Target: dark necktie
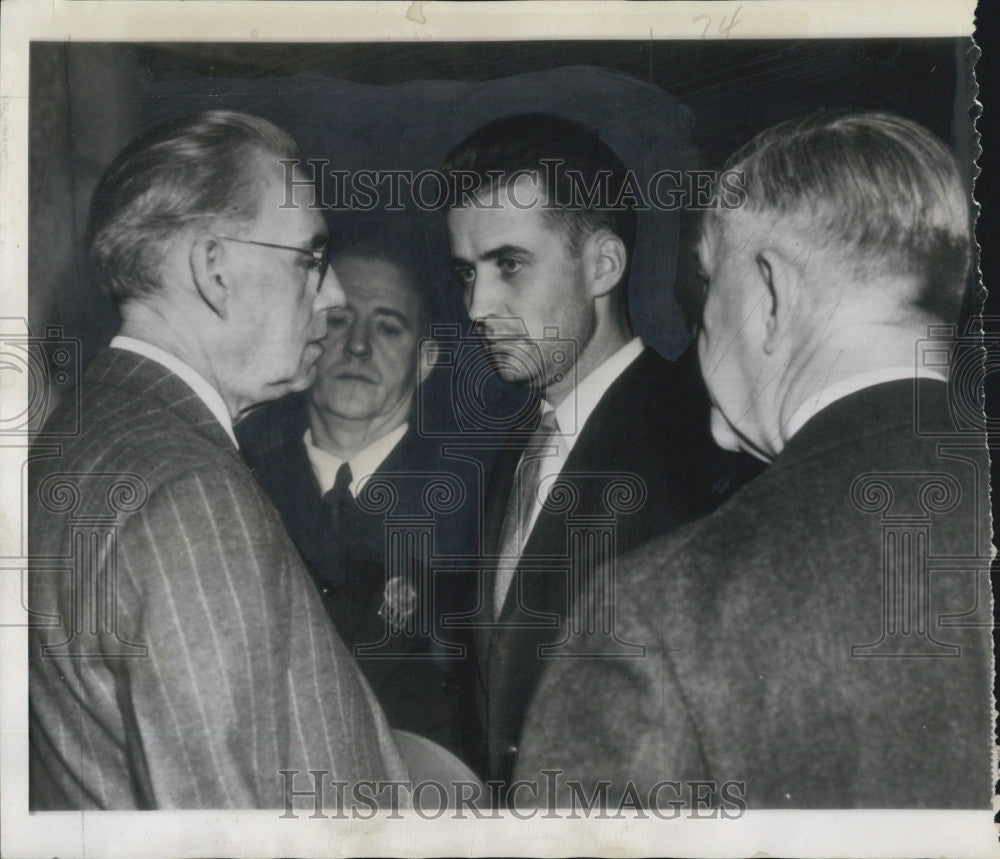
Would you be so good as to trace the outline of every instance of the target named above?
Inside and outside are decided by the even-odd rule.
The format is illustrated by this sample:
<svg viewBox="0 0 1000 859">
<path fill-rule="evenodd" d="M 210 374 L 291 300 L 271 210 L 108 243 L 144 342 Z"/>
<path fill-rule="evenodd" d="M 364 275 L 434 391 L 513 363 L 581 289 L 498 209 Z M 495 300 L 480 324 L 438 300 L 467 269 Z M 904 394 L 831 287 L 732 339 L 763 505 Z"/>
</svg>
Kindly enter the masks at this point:
<svg viewBox="0 0 1000 859">
<path fill-rule="evenodd" d="M 333 487 L 326 494 L 324 500 L 329 506 L 339 533 L 344 526 L 348 524 L 357 508 L 357 503 L 350 490 L 350 485 L 353 480 L 353 476 L 349 463 L 344 462 L 337 471 Z"/>
<path fill-rule="evenodd" d="M 539 425 L 530 438 L 518 465 L 513 488 L 509 499 L 501 532 L 500 545 L 500 565 L 497 570 L 494 582 L 494 616 L 498 617 L 514 575 L 514 571 L 528 538 L 532 513 L 537 499 L 541 479 L 553 470 L 551 457 L 557 452 L 554 442 L 559 430 L 554 409 L 541 414 Z"/>
</svg>

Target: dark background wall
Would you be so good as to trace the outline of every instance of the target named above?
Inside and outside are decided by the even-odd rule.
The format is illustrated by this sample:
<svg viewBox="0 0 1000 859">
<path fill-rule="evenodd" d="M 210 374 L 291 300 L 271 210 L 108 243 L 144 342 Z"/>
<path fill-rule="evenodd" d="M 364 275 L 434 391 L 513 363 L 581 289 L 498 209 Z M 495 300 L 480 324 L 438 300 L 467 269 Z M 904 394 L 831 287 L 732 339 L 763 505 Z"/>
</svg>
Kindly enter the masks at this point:
<svg viewBox="0 0 1000 859">
<path fill-rule="evenodd" d="M 883 109 L 920 121 L 952 146 L 970 176 L 972 167 L 971 76 L 968 40 L 828 40 L 818 41 L 539 42 L 395 44 L 187 44 L 35 43 L 31 48 L 30 323 L 36 332 L 53 323 L 81 341 L 85 358 L 107 343 L 115 328 L 114 312 L 89 280 L 80 248 L 89 196 L 103 168 L 134 133 L 152 121 L 209 107 L 232 107 L 257 112 L 282 124 L 298 139 L 307 157 L 326 157 L 345 167 L 431 167 L 468 131 L 495 116 L 523 109 L 555 110 L 593 125 L 636 171 L 666 166 L 720 166 L 725 157 L 756 133 L 781 120 L 823 109 Z M 660 213 L 642 217 L 630 298 L 642 334 L 669 355 L 683 348 L 685 333 L 672 295 L 684 298 L 692 218 Z M 437 214 L 418 219 L 417 233 L 428 249 L 429 275 L 441 297 L 441 316 L 461 316 L 444 266 L 447 250 L 442 218 Z M 335 232 L 351 231 L 351 216 L 336 215 Z"/>
</svg>

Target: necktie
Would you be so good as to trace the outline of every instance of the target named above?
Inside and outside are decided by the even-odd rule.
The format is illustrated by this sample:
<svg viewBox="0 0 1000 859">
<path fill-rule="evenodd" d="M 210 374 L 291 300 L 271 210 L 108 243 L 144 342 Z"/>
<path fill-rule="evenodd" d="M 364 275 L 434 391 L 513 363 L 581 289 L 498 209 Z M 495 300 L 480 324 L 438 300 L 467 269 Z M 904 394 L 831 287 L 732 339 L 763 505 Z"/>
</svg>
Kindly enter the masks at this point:
<svg viewBox="0 0 1000 859">
<path fill-rule="evenodd" d="M 356 501 L 350 490 L 350 485 L 353 480 L 353 476 L 349 463 L 344 462 L 337 471 L 334 484 L 324 500 L 328 500 L 337 525 L 342 525 L 350 516 L 356 505 Z"/>
<path fill-rule="evenodd" d="M 551 465 L 555 452 L 554 443 L 559 430 L 554 410 L 549 410 L 541 415 L 539 426 L 531 436 L 519 462 L 501 531 L 500 546 L 500 561 L 495 576 L 493 597 L 494 617 L 498 617 L 515 572 L 515 568 L 522 553 L 529 534 L 529 529 L 541 479 L 555 469 Z"/>
</svg>

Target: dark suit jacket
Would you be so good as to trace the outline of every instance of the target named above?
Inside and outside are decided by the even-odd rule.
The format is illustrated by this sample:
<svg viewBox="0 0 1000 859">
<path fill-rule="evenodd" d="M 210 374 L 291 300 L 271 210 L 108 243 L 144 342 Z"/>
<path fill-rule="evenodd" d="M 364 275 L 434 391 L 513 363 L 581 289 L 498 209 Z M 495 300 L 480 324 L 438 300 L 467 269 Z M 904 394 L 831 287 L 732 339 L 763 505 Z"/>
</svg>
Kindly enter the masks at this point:
<svg viewBox="0 0 1000 859">
<path fill-rule="evenodd" d="M 333 629 L 274 508 L 260 490 L 225 431 L 192 389 L 160 364 L 126 351 L 108 348 L 94 359 L 83 376 L 80 414 L 70 399 L 57 409 L 31 453 L 29 519 L 31 629 L 29 682 L 30 802 L 32 809 L 283 808 L 285 782 L 278 771 L 319 769 L 346 780 L 396 778 L 405 773 L 379 706 Z M 44 432 L 66 433 L 79 421 L 80 432 L 55 446 L 46 443 Z M 312 785 L 299 776 L 295 789 Z"/>
<path fill-rule="evenodd" d="M 517 774 L 528 777 L 552 766 L 581 781 L 589 794 L 598 780 L 635 781 L 643 798 L 657 781 L 739 782 L 749 808 L 987 808 L 992 792 L 989 763 L 991 660 L 988 577 L 990 541 L 987 456 L 982 432 L 954 434 L 944 383 L 921 380 L 916 404 L 912 380 L 875 386 L 841 399 L 814 416 L 788 443 L 771 467 L 706 518 L 625 558 L 619 606 L 622 638 L 647 646 L 645 658 L 606 660 L 577 659 L 551 663 L 528 719 Z M 592 645 L 583 639 L 573 653 L 585 658 Z M 899 615 L 912 597 L 906 623 Z"/>
<path fill-rule="evenodd" d="M 466 757 L 479 741 L 474 709 L 468 641 L 440 624 L 443 615 L 468 609 L 474 594 L 473 579 L 465 572 L 451 572 L 440 559 L 474 553 L 480 528 L 481 468 L 443 455 L 437 438 L 423 438 L 412 425 L 358 496 L 360 510 L 350 534 L 337 534 L 329 508 L 325 505 L 302 439 L 309 420 L 303 397 L 290 397 L 255 414 L 236 429 L 260 485 L 271 497 L 320 590 L 329 615 L 372 686 L 392 726 L 425 736 Z M 386 584 L 386 538 L 390 524 L 415 519 L 432 520 L 434 529 L 430 558 L 406 569 L 419 600 L 434 604 L 433 637 L 416 627 L 411 634 L 395 634 L 380 613 Z M 444 480 L 462 496 L 460 504 L 436 503 L 426 492 L 435 483 Z M 389 510 L 365 511 L 365 505 L 382 494 L 381 483 L 396 499 Z M 387 640 L 386 650 L 369 648 Z"/>
<path fill-rule="evenodd" d="M 601 546 L 572 533 L 574 525 L 591 530 L 613 523 L 615 536 L 606 550 L 615 558 L 652 538 L 709 511 L 740 478 L 739 469 L 747 466 L 745 458 L 725 454 L 712 443 L 708 422 L 709 403 L 689 352 L 678 362 L 668 362 L 648 347 L 613 383 L 596 406 L 576 440 L 559 478 L 576 498 L 570 509 L 559 509 L 555 503 L 566 495 L 554 490 L 537 517 L 496 624 L 485 614 L 475 636 L 480 685 L 479 708 L 487 738 L 488 773 L 491 778 L 507 779 L 519 741 L 524 714 L 543 667 L 551 660 L 538 649 L 560 641 L 570 602 L 568 566 L 573 563 L 586 584 Z M 484 542 L 488 555 L 497 555 L 504 516 L 525 440 L 513 438 L 498 458 L 488 487 Z M 486 575 L 484 610 L 492 603 L 494 566 Z M 628 500 L 636 492 L 640 501 L 633 510 Z M 575 561 L 569 561 L 575 545 L 580 551 Z M 520 578 L 521 604 L 516 598 Z"/>
</svg>

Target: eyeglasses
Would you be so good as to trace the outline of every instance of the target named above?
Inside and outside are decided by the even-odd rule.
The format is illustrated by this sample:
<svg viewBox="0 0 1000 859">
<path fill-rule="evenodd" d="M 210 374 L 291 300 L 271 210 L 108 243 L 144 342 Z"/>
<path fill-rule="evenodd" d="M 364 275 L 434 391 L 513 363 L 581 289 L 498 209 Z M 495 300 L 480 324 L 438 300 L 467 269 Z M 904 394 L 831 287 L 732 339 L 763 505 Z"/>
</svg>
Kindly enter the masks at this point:
<svg viewBox="0 0 1000 859">
<path fill-rule="evenodd" d="M 244 239 L 228 236 L 220 235 L 219 238 L 244 244 L 248 244 L 277 249 L 289 250 L 308 255 L 313 261 L 308 265 L 310 272 L 319 272 L 319 279 L 317 283 L 317 294 L 320 290 L 329 264 L 330 254 L 329 244 L 325 244 L 323 248 L 311 250 L 299 247 L 270 243 L 261 241 Z"/>
</svg>

